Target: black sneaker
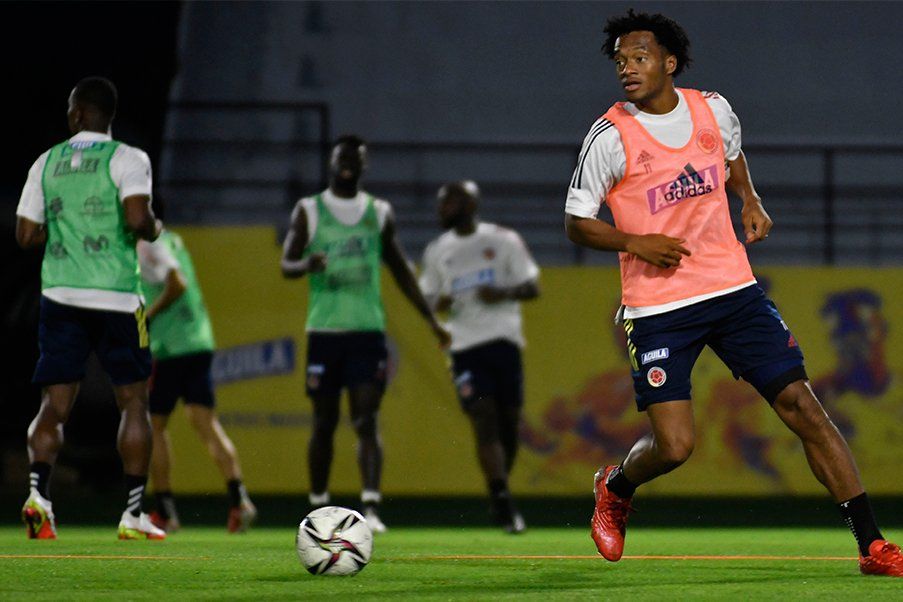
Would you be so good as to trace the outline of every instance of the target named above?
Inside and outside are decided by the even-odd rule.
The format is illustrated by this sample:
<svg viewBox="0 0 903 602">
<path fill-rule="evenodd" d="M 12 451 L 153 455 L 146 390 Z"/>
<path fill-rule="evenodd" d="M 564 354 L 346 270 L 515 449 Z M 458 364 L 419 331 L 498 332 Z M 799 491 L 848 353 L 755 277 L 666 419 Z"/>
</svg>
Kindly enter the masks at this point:
<svg viewBox="0 0 903 602">
<path fill-rule="evenodd" d="M 517 534 L 522 532 L 527 528 L 523 517 L 517 509 L 509 493 L 504 492 L 492 498 L 491 514 L 493 523 L 502 527 L 507 533 Z"/>
</svg>

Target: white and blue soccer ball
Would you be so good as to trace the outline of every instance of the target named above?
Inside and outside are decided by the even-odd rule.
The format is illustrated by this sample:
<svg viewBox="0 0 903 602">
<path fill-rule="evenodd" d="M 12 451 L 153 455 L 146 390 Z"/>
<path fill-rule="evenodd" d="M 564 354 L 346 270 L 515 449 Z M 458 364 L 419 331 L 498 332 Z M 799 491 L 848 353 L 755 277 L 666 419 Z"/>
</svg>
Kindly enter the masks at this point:
<svg viewBox="0 0 903 602">
<path fill-rule="evenodd" d="M 354 510 L 336 506 L 325 506 L 312 511 L 301 521 L 296 538 L 296 549 L 301 563 L 313 575 L 354 575 L 363 569 L 370 560 L 373 540 L 372 532 L 363 516 Z"/>
</svg>

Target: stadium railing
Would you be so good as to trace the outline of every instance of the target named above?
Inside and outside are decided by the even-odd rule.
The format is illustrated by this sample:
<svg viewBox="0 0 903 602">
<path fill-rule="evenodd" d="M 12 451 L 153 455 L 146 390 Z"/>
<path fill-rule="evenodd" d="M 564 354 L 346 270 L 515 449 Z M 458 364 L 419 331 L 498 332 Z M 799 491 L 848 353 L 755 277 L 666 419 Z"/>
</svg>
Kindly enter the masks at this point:
<svg viewBox="0 0 903 602">
<path fill-rule="evenodd" d="M 326 103 L 190 102 L 172 103 L 171 124 L 165 143 L 162 189 L 181 198 L 175 221 L 191 223 L 267 223 L 284 226 L 289 208 L 298 197 L 320 190 L 326 185 L 332 129 L 329 107 Z M 900 265 L 903 258 L 903 145 L 812 143 L 745 144 L 745 148 L 757 186 L 776 225 L 776 236 L 749 251 L 756 262 L 777 264 L 844 265 Z M 370 142 L 371 168 L 366 181 L 368 190 L 393 202 L 406 246 L 417 257 L 428 240 L 436 235 L 435 193 L 444 182 L 465 178 L 477 180 L 483 192 L 482 217 L 519 229 L 539 260 L 546 264 L 615 264 L 614 255 L 589 253 L 569 243 L 563 235 L 562 216 L 567 186 L 580 149 L 573 143 L 522 141 L 377 141 Z M 194 118 L 206 114 L 207 121 Z"/>
</svg>

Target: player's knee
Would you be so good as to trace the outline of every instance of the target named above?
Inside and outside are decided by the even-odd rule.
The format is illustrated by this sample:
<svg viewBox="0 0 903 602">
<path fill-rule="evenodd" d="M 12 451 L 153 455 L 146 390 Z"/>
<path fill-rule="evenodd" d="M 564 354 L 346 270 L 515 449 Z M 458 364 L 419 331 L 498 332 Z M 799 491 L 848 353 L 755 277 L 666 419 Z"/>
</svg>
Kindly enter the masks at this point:
<svg viewBox="0 0 903 602">
<path fill-rule="evenodd" d="M 687 461 L 693 452 L 695 444 L 694 439 L 692 435 L 679 435 L 670 437 L 663 441 L 657 441 L 657 445 L 660 459 L 669 465 L 675 467 L 680 465 Z"/>
<path fill-rule="evenodd" d="M 795 423 L 814 425 L 825 423 L 829 420 L 822 406 L 809 387 L 800 382 L 788 386 L 775 398 L 774 409 L 784 420 L 791 420 Z"/>
<path fill-rule="evenodd" d="M 330 413 L 318 413 L 314 415 L 313 428 L 313 435 L 319 437 L 331 437 L 337 428 L 339 417 L 338 413 L 328 412 Z"/>
<path fill-rule="evenodd" d="M 377 412 L 367 412 L 365 413 L 358 414 L 352 417 L 352 425 L 355 431 L 360 438 L 374 438 L 377 434 Z"/>
<path fill-rule="evenodd" d="M 475 434 L 478 445 L 492 445 L 500 442 L 500 439 L 498 429 L 490 425 L 480 425 L 475 430 Z"/>
<path fill-rule="evenodd" d="M 187 411 L 188 418 L 191 425 L 200 435 L 210 430 L 211 426 L 209 418 L 198 412 L 192 411 Z"/>
</svg>

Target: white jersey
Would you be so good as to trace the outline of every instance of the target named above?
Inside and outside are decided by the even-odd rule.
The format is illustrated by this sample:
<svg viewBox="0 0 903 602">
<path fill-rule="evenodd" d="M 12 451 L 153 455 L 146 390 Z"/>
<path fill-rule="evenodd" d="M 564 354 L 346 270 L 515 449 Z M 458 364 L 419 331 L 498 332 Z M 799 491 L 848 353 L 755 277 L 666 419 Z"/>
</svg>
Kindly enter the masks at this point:
<svg viewBox="0 0 903 602">
<path fill-rule="evenodd" d="M 159 240 L 152 242 L 139 240 L 136 248 L 140 266 L 141 276 L 143 280 L 151 284 L 164 284 L 170 271 L 180 269 L 180 265 L 165 243 Z"/>
<path fill-rule="evenodd" d="M 124 144 L 120 144 L 111 158 L 109 167 L 111 179 L 119 192 L 120 201 L 130 196 L 142 195 L 151 196 L 152 180 L 150 160 L 145 152 L 137 148 Z M 143 301 L 140 295 L 124 292 L 66 287 L 53 287 L 42 291 L 43 295 L 58 303 L 84 308 L 125 312 L 134 312 Z M 45 202 L 42 182 L 42 178 L 49 151 L 45 151 L 35 162 L 30 170 L 16 211 L 17 215 L 39 224 L 45 223 Z M 70 142 L 108 141 L 112 138 L 106 134 L 85 131 L 77 134 L 70 138 Z"/>
<path fill-rule="evenodd" d="M 571 181 L 567 197 L 565 210 L 567 214 L 585 218 L 595 218 L 611 189 L 623 178 L 626 167 L 626 157 L 620 135 L 616 127 L 603 116 L 594 123 L 584 140 L 578 163 Z M 640 111 L 631 103 L 625 103 L 625 107 L 650 134 L 663 145 L 676 148 L 685 146 L 692 135 L 693 125 L 688 105 L 682 93 L 678 90 L 678 104 L 671 112 L 661 115 L 651 114 Z M 715 92 L 703 92 L 704 97 L 718 123 L 727 162 L 736 159 L 741 152 L 741 129 L 739 121 L 727 100 Z M 755 283 L 751 281 L 740 286 L 662 305 L 638 308 L 624 307 L 623 317 L 633 319 L 660 314 L 732 292 Z M 729 179 L 729 169 L 725 176 Z"/>
<path fill-rule="evenodd" d="M 452 229 L 431 242 L 424 252 L 422 271 L 419 281 L 421 290 L 426 297 L 449 296 L 453 300 L 447 325 L 452 335 L 451 351 L 456 352 L 498 339 L 508 340 L 522 347 L 524 343 L 520 305 L 519 301 L 503 301 L 492 304 L 483 303 L 476 295 L 477 289 L 485 285 L 500 287 L 516 286 L 537 278 L 540 270 L 517 232 L 489 223 L 478 223 L 476 232 L 462 237 Z"/>
<path fill-rule="evenodd" d="M 626 156 L 619 132 L 610 121 L 602 117 L 594 123 L 584 140 L 577 167 L 572 177 L 565 208 L 566 213 L 579 217 L 591 218 L 596 216 L 609 191 L 622 179 L 626 168 Z M 688 106 L 682 94 L 678 89 L 678 104 L 671 112 L 661 115 L 645 113 L 639 110 L 631 103 L 625 103 L 625 107 L 650 134 L 663 145 L 680 149 L 688 142 L 693 130 L 693 125 Z M 726 161 L 732 161 L 738 157 L 741 149 L 741 130 L 739 121 L 727 100 L 714 92 L 702 92 L 718 123 L 724 147 Z"/>
<path fill-rule="evenodd" d="M 326 189 L 320 195 L 325 206 L 340 223 L 350 226 L 357 224 L 362 217 L 367 207 L 367 200 L 371 195 L 361 190 L 354 198 L 345 198 L 336 196 L 331 190 Z M 306 197 L 297 202 L 295 211 L 299 207 L 304 210 L 307 218 L 308 246 L 313 239 L 318 223 L 316 197 Z M 391 206 L 386 200 L 374 198 L 374 207 L 381 232 L 392 211 Z"/>
</svg>

